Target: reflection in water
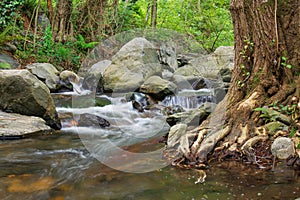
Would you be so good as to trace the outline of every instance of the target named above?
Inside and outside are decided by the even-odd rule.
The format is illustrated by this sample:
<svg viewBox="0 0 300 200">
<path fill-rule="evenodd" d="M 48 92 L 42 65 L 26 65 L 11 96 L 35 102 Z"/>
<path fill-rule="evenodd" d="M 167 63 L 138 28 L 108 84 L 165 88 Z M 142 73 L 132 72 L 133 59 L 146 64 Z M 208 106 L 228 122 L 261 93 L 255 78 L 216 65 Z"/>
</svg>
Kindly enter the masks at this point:
<svg viewBox="0 0 300 200">
<path fill-rule="evenodd" d="M 255 169 L 251 167 L 234 163 L 228 163 L 214 164 L 206 171 L 207 175 L 206 181 L 202 184 L 194 184 L 198 177 L 197 171 L 174 168 L 170 166 L 150 172 L 138 174 L 121 172 L 107 167 L 94 158 L 93 153 L 82 143 L 82 136 L 86 135 L 96 137 L 94 144 L 99 142 L 104 148 L 106 143 L 101 143 L 102 139 L 108 138 L 129 152 L 147 152 L 164 147 L 156 141 L 157 136 L 166 132 L 168 128 L 161 124 L 162 117 L 152 115 L 152 113 L 140 113 L 129 108 L 130 104 L 124 103 L 115 112 L 110 112 L 110 117 L 106 119 L 111 123 L 111 127 L 102 129 L 98 128 L 65 126 L 70 119 L 77 121 L 80 114 L 88 112 L 99 116 L 106 117 L 103 112 L 112 106 L 100 108 L 87 109 L 81 108 L 75 109 L 59 108 L 60 116 L 64 116 L 64 129 L 52 135 L 41 135 L 35 138 L 12 141 L 0 141 L 0 199 L 14 200 L 19 199 L 33 200 L 40 199 L 49 199 L 53 200 L 64 199 L 135 199 L 148 200 L 157 199 L 176 200 L 189 199 L 295 199 L 300 197 L 300 173 L 287 168 L 283 164 L 278 166 L 274 172 Z M 127 117 L 126 122 L 120 120 L 125 116 L 119 112 L 123 107 Z M 125 125 L 129 122 L 135 124 L 135 130 L 130 129 Z M 157 121 L 149 121 L 149 116 L 157 117 Z M 155 134 L 148 130 L 160 130 Z M 150 133 L 150 138 L 145 136 Z M 118 162 L 118 157 L 113 158 Z M 139 127 L 143 131 L 138 131 Z"/>
<path fill-rule="evenodd" d="M 207 172 L 206 183 L 194 185 L 198 174 L 193 170 L 186 170 L 174 168 L 170 166 L 162 169 L 147 173 L 139 174 L 125 173 L 108 168 L 92 157 L 82 144 L 77 134 L 63 132 L 49 136 L 40 136 L 36 138 L 13 141 L 1 141 L 0 146 L 0 199 L 7 199 L 111 199 L 294 199 L 300 196 L 300 174 L 290 169 L 280 166 L 274 172 L 255 169 L 232 163 L 225 163 L 212 166 Z M 141 148 L 153 148 L 154 142 L 150 141 L 128 147 L 129 151 Z"/>
</svg>

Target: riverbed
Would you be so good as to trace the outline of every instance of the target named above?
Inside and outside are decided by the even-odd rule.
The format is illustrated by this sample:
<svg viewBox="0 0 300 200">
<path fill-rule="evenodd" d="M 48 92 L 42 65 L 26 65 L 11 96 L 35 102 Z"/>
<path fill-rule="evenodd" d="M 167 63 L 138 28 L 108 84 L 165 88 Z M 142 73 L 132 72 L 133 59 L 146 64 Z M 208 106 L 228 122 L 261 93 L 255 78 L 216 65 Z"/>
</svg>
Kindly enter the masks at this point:
<svg viewBox="0 0 300 200">
<path fill-rule="evenodd" d="M 160 137 L 167 132 L 167 124 L 161 123 L 162 115 L 150 113 L 139 113 L 131 108 L 127 102 L 116 106 L 110 113 L 122 111 L 121 116 L 111 115 L 112 118 L 124 118 L 124 114 L 128 118 L 125 124 L 122 120 L 115 120 L 110 128 L 101 129 L 97 127 L 77 128 L 69 117 L 83 112 L 87 112 L 101 115 L 111 107 L 94 108 L 84 111 L 85 108 L 74 108 L 58 105 L 59 114 L 65 117 L 62 130 L 47 134 L 42 133 L 36 137 L 17 140 L 6 140 L 0 141 L 0 199 L 6 200 L 24 199 L 28 200 L 45 199 L 57 200 L 68 199 L 98 199 L 102 200 L 115 199 L 139 199 L 143 200 L 152 199 L 180 200 L 185 199 L 273 199 L 296 199 L 300 197 L 300 172 L 287 167 L 284 163 L 280 163 L 276 166 L 275 171 L 260 169 L 254 166 L 232 162 L 213 163 L 206 171 L 207 177 L 204 183 L 195 184 L 199 175 L 198 171 L 191 169 L 180 169 L 164 163 L 162 167 L 144 172 L 140 170 L 140 166 L 148 167 L 149 160 L 138 160 L 127 168 L 123 168 L 122 164 L 127 165 L 124 155 L 107 156 L 115 162 L 106 162 L 110 167 L 106 166 L 97 155 L 110 146 L 105 146 L 107 139 L 112 140 L 128 152 L 150 152 L 163 149 L 165 144 L 158 142 Z M 151 137 L 145 136 L 147 130 L 153 130 Z M 101 146 L 89 146 L 90 143 Z M 141 129 L 150 125 L 152 128 Z M 131 114 L 135 116 L 130 118 Z"/>
</svg>

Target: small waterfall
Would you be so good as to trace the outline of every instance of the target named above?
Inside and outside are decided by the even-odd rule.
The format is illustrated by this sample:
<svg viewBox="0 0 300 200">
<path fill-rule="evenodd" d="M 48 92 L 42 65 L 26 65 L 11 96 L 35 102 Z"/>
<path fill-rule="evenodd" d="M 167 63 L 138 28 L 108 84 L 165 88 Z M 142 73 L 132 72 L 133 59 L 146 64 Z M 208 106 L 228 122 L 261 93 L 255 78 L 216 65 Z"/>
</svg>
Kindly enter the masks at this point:
<svg viewBox="0 0 300 200">
<path fill-rule="evenodd" d="M 204 89 L 194 90 L 188 90 L 186 89 L 179 91 L 177 95 L 174 95 L 166 97 L 162 102 L 163 105 L 166 106 L 171 106 L 178 105 L 186 109 L 190 109 L 197 108 L 206 102 L 215 102 L 214 91 L 215 90 L 211 89 L 203 88 Z"/>
</svg>

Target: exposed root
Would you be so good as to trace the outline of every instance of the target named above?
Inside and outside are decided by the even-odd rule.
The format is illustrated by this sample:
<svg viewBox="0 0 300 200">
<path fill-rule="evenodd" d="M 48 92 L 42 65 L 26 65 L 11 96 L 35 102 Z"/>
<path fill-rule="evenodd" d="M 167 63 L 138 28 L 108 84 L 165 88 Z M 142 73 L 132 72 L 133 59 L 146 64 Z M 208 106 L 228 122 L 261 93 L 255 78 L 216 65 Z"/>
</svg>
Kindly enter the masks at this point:
<svg viewBox="0 0 300 200">
<path fill-rule="evenodd" d="M 218 131 L 209 135 L 209 136 L 204 139 L 199 148 L 195 153 L 193 156 L 198 158 L 199 163 L 204 162 L 207 160 L 207 156 L 213 149 L 217 143 L 227 135 L 230 131 L 229 126 L 226 126 L 225 128 Z"/>
</svg>

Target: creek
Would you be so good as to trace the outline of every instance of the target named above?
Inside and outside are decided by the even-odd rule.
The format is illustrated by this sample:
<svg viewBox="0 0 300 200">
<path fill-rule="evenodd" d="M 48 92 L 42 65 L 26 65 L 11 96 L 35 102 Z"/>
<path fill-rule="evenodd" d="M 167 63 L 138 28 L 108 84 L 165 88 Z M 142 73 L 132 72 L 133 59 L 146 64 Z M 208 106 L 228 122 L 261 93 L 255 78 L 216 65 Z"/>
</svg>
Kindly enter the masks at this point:
<svg viewBox="0 0 300 200">
<path fill-rule="evenodd" d="M 124 103 L 120 97 L 107 97 L 113 104 L 102 107 L 95 107 L 88 103 L 83 106 L 81 99 L 72 93 L 52 95 L 56 100 L 57 109 L 63 124 L 63 129 L 50 135 L 42 134 L 36 137 L 19 140 L 6 140 L 0 141 L 0 199 L 5 200 L 24 199 L 28 200 L 45 199 L 59 200 L 64 199 L 139 199 L 143 200 L 152 199 L 190 199 L 296 199 L 300 197 L 300 173 L 286 167 L 284 163 L 279 163 L 274 171 L 265 171 L 252 166 L 243 165 L 233 162 L 224 162 L 211 165 L 206 171 L 207 177 L 204 183 L 194 184 L 198 177 L 198 171 L 174 168 L 163 160 L 160 154 L 165 145 L 157 141 L 168 132 L 169 128 L 164 116 L 156 112 L 147 111 L 142 114 L 133 109 L 131 103 Z M 110 121 L 110 127 L 101 127 L 84 120 L 80 122 L 80 118 L 84 113 L 92 114 Z M 181 96 L 180 99 L 170 99 L 170 101 L 187 101 Z M 187 107 L 191 105 L 183 105 Z"/>
</svg>

